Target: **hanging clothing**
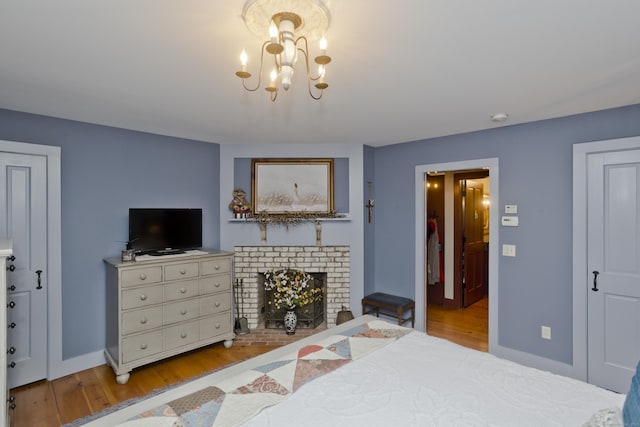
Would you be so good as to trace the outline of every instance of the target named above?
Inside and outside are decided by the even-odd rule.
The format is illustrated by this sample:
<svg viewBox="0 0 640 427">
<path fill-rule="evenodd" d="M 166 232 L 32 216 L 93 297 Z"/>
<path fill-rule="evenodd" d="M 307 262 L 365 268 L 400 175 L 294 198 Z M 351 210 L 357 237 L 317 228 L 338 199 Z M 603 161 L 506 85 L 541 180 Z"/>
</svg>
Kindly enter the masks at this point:
<svg viewBox="0 0 640 427">
<path fill-rule="evenodd" d="M 439 282 L 441 277 L 440 264 L 440 243 L 436 218 L 430 218 L 427 223 L 427 232 L 428 236 L 427 241 L 427 283 L 430 285 L 434 285 Z"/>
</svg>

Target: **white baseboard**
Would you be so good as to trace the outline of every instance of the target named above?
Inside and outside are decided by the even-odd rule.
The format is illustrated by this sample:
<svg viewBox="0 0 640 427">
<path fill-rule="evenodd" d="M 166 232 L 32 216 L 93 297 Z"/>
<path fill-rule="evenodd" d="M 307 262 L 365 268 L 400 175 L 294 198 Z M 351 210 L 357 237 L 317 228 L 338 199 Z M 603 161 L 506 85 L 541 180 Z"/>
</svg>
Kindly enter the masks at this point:
<svg viewBox="0 0 640 427">
<path fill-rule="evenodd" d="M 560 375 L 574 378 L 580 380 L 584 380 L 577 376 L 573 366 L 565 363 L 553 360 L 517 350 L 501 346 L 496 346 L 496 348 L 491 349 L 491 353 L 498 357 L 510 360 L 523 365 L 550 372 Z"/>
<path fill-rule="evenodd" d="M 52 380 L 84 370 L 105 364 L 106 362 L 104 355 L 104 350 L 101 350 L 94 352 L 61 361 L 63 362 L 57 372 L 50 372 L 49 375 L 48 380 Z"/>
</svg>

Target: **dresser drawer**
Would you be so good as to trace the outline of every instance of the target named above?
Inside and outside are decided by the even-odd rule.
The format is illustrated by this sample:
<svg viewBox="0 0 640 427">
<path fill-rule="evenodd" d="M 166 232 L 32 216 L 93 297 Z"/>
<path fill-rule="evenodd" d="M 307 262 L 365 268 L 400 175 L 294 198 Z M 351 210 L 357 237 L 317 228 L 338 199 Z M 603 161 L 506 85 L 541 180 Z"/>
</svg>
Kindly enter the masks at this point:
<svg viewBox="0 0 640 427">
<path fill-rule="evenodd" d="M 165 350 L 169 350 L 175 348 L 183 346 L 199 341 L 200 339 L 199 331 L 200 331 L 199 321 L 184 323 L 167 328 L 164 330 Z"/>
<path fill-rule="evenodd" d="M 135 332 L 139 332 L 162 326 L 163 322 L 163 312 L 162 307 L 158 306 L 149 308 L 125 312 L 122 315 L 121 326 L 123 335 L 129 334 Z"/>
<path fill-rule="evenodd" d="M 198 280 L 193 280 L 189 281 L 184 281 L 171 283 L 164 285 L 164 301 L 170 301 L 182 299 L 192 297 L 199 295 L 199 285 Z"/>
<path fill-rule="evenodd" d="M 231 306 L 231 293 L 223 293 L 200 298 L 200 314 L 203 316 L 219 313 L 230 310 Z"/>
<path fill-rule="evenodd" d="M 191 263 L 187 263 L 175 264 L 165 266 L 165 281 L 179 280 L 181 279 L 199 277 L 199 265 L 196 261 Z"/>
<path fill-rule="evenodd" d="M 122 286 L 130 286 L 151 283 L 157 283 L 162 281 L 162 266 L 151 266 L 149 267 L 139 268 L 122 271 Z"/>
<path fill-rule="evenodd" d="M 163 348 L 163 335 L 161 330 L 123 338 L 122 343 L 122 355 L 123 363 L 126 363 L 161 352 Z"/>
<path fill-rule="evenodd" d="M 200 294 L 207 294 L 216 292 L 227 291 L 231 289 L 231 274 L 224 274 L 222 275 L 211 276 L 200 278 Z"/>
<path fill-rule="evenodd" d="M 231 258 L 219 258 L 221 259 L 205 260 L 200 262 L 201 268 L 201 274 L 202 276 L 214 274 L 226 273 L 231 272 L 231 268 L 232 262 Z"/>
<path fill-rule="evenodd" d="M 156 285 L 152 286 L 146 286 L 122 291 L 121 302 L 121 306 L 123 310 L 140 307 L 161 303 L 163 300 L 163 290 L 162 285 Z"/>
<path fill-rule="evenodd" d="M 204 340 L 218 336 L 223 334 L 227 334 L 231 332 L 231 324 L 230 313 L 220 315 L 212 316 L 200 320 L 200 338 Z"/>
<path fill-rule="evenodd" d="M 167 304 L 163 307 L 164 311 L 164 324 L 166 325 L 196 318 L 200 315 L 199 311 L 200 301 L 196 298 L 191 300 Z"/>
</svg>

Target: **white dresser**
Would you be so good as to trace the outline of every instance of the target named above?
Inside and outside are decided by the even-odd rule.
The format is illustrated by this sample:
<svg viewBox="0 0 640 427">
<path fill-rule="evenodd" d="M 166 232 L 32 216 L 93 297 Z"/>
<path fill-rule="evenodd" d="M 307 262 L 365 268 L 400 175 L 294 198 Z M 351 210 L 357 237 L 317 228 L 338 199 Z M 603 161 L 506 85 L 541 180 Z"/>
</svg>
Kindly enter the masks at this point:
<svg viewBox="0 0 640 427">
<path fill-rule="evenodd" d="M 233 254 L 228 252 L 210 251 L 203 254 L 161 257 L 143 261 L 123 262 L 118 258 L 105 258 L 107 278 L 107 344 L 105 356 L 117 375 L 117 382 L 123 385 L 127 382 L 132 369 L 158 360 L 213 343 L 223 341 L 227 348 L 231 347 L 234 340 L 232 306 L 232 272 Z"/>
<path fill-rule="evenodd" d="M 12 254 L 12 240 L 0 239 L 0 334 L 0 403 L 0 425 L 10 426 L 10 410 L 14 406 L 13 398 L 10 397 L 7 382 L 7 366 L 8 364 L 7 353 L 7 287 L 6 272 L 8 267 L 7 260 Z"/>
</svg>

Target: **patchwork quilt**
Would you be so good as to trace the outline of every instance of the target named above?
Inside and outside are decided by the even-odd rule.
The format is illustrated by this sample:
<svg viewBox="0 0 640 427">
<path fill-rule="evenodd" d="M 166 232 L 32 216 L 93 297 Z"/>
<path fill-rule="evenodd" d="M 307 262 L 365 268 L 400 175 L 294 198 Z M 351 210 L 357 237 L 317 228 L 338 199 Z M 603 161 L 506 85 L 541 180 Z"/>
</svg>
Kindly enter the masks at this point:
<svg viewBox="0 0 640 427">
<path fill-rule="evenodd" d="M 361 325 L 319 341 L 265 364 L 209 386 L 196 392 L 166 403 L 141 414 L 119 425 L 125 427 L 196 427 L 237 426 L 254 416 L 263 409 L 283 401 L 306 383 L 333 371 L 386 345 L 411 332 L 411 329 L 376 320 Z"/>
</svg>

